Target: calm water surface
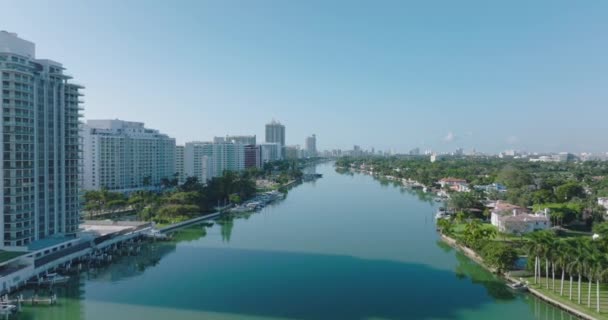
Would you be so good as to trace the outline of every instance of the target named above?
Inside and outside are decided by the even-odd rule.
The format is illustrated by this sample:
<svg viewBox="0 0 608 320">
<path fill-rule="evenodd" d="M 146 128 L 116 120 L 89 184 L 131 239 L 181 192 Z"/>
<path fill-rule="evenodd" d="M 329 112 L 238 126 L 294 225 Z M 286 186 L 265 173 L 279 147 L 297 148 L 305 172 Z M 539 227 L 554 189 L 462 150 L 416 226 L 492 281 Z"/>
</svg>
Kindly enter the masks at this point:
<svg viewBox="0 0 608 320">
<path fill-rule="evenodd" d="M 325 177 L 313 183 L 305 183 L 291 190 L 286 199 L 249 216 L 217 222 L 211 227 L 196 225 L 176 233 L 175 242 L 148 244 L 138 257 L 125 257 L 115 264 L 94 274 L 84 274 L 68 287 L 58 292 L 61 298 L 59 306 L 26 308 L 19 319 L 85 319 L 89 320 L 150 319 L 479 319 L 570 319 L 568 315 L 528 295 L 512 294 L 501 281 L 465 257 L 439 242 L 433 223 L 434 204 L 397 186 L 386 184 L 364 175 L 338 174 L 330 163 L 315 167 Z"/>
</svg>

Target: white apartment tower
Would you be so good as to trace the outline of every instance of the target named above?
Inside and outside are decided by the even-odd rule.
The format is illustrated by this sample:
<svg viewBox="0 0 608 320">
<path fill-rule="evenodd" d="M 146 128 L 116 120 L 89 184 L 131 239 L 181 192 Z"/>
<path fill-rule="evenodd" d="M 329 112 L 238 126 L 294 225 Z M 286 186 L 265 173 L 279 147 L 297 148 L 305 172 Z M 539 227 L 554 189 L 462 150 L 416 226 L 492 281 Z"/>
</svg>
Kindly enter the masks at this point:
<svg viewBox="0 0 608 320">
<path fill-rule="evenodd" d="M 201 142 L 189 142 L 185 144 L 184 157 L 184 171 L 186 177 L 197 177 L 200 182 L 204 183 L 214 177 L 218 177 L 222 175 L 224 171 L 240 171 L 245 169 L 245 145 L 236 143 L 223 143 Z"/>
<path fill-rule="evenodd" d="M 0 247 L 26 246 L 32 242 L 49 237 L 73 236 L 77 232 L 79 220 L 79 121 L 81 106 L 81 86 L 70 82 L 71 77 L 65 74 L 62 64 L 49 60 L 35 58 L 35 44 L 20 38 L 14 33 L 0 31 L 0 100 L 2 104 L 2 131 L 1 140 L 4 152 L 0 153 L 2 164 L 0 183 L 0 206 L 3 210 L 0 216 Z"/>
<path fill-rule="evenodd" d="M 99 190 L 103 188 L 117 192 L 130 192 L 140 190 L 150 190 L 159 187 L 163 178 L 172 179 L 176 172 L 175 155 L 176 149 L 175 140 L 157 130 L 145 128 L 143 123 L 118 120 L 89 120 L 83 127 L 83 147 L 84 151 L 83 164 L 83 188 L 87 190 Z"/>
<path fill-rule="evenodd" d="M 311 136 L 306 138 L 305 143 L 305 150 L 306 156 L 313 157 L 317 155 L 316 139 L 316 135 L 314 134 Z"/>
<path fill-rule="evenodd" d="M 177 175 L 178 183 L 181 184 L 185 182 L 186 175 L 185 177 L 184 157 L 185 147 L 180 145 L 176 145 L 175 154 L 175 170 Z"/>
</svg>

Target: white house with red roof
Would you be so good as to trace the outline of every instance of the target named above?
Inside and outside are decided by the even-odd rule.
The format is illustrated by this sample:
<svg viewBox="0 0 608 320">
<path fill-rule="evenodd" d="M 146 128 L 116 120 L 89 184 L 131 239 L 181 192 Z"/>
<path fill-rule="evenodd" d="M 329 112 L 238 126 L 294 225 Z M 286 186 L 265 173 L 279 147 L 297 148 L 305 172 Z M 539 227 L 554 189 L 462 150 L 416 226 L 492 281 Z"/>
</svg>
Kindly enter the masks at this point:
<svg viewBox="0 0 608 320">
<path fill-rule="evenodd" d="M 470 190 L 468 182 L 464 179 L 462 179 L 447 177 L 449 178 L 444 178 L 438 181 L 442 189 L 447 189 L 458 192 L 469 192 Z"/>
<path fill-rule="evenodd" d="M 551 226 L 551 222 L 548 208 L 541 212 L 533 213 L 525 207 L 517 206 L 509 203 L 498 201 L 491 213 L 491 224 L 497 227 L 500 232 L 519 235 L 535 231 L 549 229 Z"/>
</svg>

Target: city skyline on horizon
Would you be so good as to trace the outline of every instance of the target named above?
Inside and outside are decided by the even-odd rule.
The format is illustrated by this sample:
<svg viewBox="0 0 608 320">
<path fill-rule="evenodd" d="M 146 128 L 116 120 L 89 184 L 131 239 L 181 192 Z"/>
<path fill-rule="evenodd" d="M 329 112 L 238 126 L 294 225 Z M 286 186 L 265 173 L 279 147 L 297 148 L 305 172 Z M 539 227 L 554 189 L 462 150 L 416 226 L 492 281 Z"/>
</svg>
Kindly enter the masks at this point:
<svg viewBox="0 0 608 320">
<path fill-rule="evenodd" d="M 85 119 L 117 119 L 142 122 L 175 138 L 179 144 L 226 135 L 264 135 L 263 126 L 274 118 L 286 125 L 286 144 L 304 146 L 307 137 L 314 133 L 319 139 L 318 150 L 351 149 L 354 144 L 403 153 L 417 147 L 446 153 L 459 148 L 494 153 L 510 149 L 538 152 L 607 152 L 603 120 L 608 116 L 606 83 L 608 45 L 600 41 L 606 30 L 601 13 L 606 4 L 574 5 L 564 1 L 528 4 L 522 2 L 488 6 L 478 1 L 470 1 L 468 6 L 389 3 L 379 6 L 313 2 L 300 4 L 263 1 L 267 6 L 204 2 L 176 8 L 164 3 L 110 2 L 89 5 L 60 2 L 48 7 L 12 1 L 1 14 L 2 28 L 38 45 L 38 58 L 55 57 L 67 65 L 85 87 Z M 56 23 L 53 12 L 70 13 L 74 21 Z M 99 21 L 112 13 L 115 23 L 109 27 Z M 34 26 L 19 18 L 26 14 L 40 23 Z M 386 18 L 382 20 L 367 16 L 368 10 Z M 415 16 L 434 16 L 433 24 Z M 66 41 L 55 41 L 60 33 Z M 367 24 L 357 22 L 365 16 Z"/>
</svg>

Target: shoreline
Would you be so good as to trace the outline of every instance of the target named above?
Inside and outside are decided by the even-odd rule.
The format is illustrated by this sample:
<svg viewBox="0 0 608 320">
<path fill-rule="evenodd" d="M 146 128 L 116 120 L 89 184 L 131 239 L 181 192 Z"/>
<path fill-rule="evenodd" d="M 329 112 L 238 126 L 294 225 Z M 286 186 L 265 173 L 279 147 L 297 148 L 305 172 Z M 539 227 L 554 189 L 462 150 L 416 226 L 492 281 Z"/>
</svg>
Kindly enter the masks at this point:
<svg viewBox="0 0 608 320">
<path fill-rule="evenodd" d="M 539 290 L 528 287 L 529 293 L 548 303 L 549 303 L 569 313 L 582 319 L 591 320 L 597 320 L 597 318 L 577 309 L 573 308 L 546 295 Z M 465 255 L 490 272 L 495 273 L 494 269 L 489 267 L 483 263 L 483 259 L 474 251 L 457 243 L 455 239 L 440 233 L 440 237 L 442 241 Z M 500 277 L 513 282 L 518 281 L 507 274 L 499 274 Z"/>
</svg>

